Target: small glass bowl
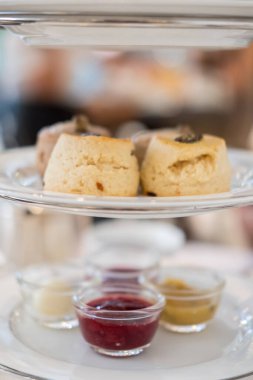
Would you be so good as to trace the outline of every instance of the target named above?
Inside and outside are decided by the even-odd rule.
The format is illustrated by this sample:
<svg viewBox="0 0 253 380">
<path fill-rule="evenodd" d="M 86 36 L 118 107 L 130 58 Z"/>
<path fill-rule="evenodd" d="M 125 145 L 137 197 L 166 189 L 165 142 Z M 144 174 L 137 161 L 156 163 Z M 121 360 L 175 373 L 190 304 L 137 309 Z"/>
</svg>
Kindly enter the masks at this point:
<svg viewBox="0 0 253 380">
<path fill-rule="evenodd" d="M 95 282 L 95 280 L 86 280 L 86 275 L 84 269 L 79 265 L 67 262 L 66 264 L 44 265 L 38 265 L 30 266 L 16 273 L 16 279 L 20 286 L 23 299 L 23 310 L 28 313 L 31 317 L 39 323 L 51 328 L 58 329 L 70 329 L 77 326 L 78 322 L 72 302 L 72 296 L 80 288 Z"/>
<path fill-rule="evenodd" d="M 224 279 L 215 272 L 205 268 L 180 266 L 178 267 L 170 267 L 162 268 L 157 279 L 153 283 L 158 291 L 160 291 L 165 297 L 166 303 L 160 318 L 160 324 L 168 330 L 181 333 L 186 333 L 199 332 L 205 329 L 207 325 L 214 317 L 220 302 L 221 294 L 225 284 Z"/>
<path fill-rule="evenodd" d="M 155 279 L 159 271 L 160 259 L 160 254 L 152 249 L 148 249 L 147 246 L 129 242 L 129 243 L 114 242 L 102 245 L 94 252 L 89 254 L 86 262 L 88 269 L 96 275 L 100 277 L 103 283 L 125 282 L 134 284 L 137 284 L 142 276 L 150 280 Z"/>
<path fill-rule="evenodd" d="M 139 285 L 133 286 L 123 286 L 119 284 L 115 284 L 111 285 L 101 284 L 102 285 L 84 289 L 74 296 L 73 299 L 82 335 L 91 347 L 97 352 L 108 356 L 121 357 L 126 357 L 140 354 L 145 348 L 149 347 L 157 329 L 159 320 L 159 316 L 164 306 L 164 297 L 153 289 Z"/>
</svg>

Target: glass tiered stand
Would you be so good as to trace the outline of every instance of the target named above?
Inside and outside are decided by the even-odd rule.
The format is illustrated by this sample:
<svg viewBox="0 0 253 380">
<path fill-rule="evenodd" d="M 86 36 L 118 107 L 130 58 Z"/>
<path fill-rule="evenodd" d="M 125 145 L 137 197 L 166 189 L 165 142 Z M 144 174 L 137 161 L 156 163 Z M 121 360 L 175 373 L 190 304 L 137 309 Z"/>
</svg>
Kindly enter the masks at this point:
<svg viewBox="0 0 253 380">
<path fill-rule="evenodd" d="M 89 377 L 95 380 L 105 378 L 163 379 L 168 378 L 179 380 L 192 379 L 197 380 L 210 379 L 214 380 L 242 378 L 253 374 L 253 317 L 252 284 L 250 280 L 235 278 L 228 280 L 225 298 L 215 324 L 198 336 L 180 336 L 159 331 L 152 347 L 139 357 L 126 360 L 120 359 L 114 360 L 96 355 L 83 345 L 77 332 L 64 332 L 47 330 L 32 323 L 23 326 L 18 336 L 13 334 L 8 315 L 18 300 L 18 294 L 13 278 L 3 277 L 0 281 L 1 290 L 0 315 L 0 369 L 24 378 L 47 380 L 77 380 Z M 237 48 L 247 46 L 253 38 L 253 8 L 251 0 L 157 0 L 77 0 L 73 1 L 61 0 L 15 0 L 0 0 L 0 23 L 31 46 L 62 47 L 80 46 L 95 49 L 143 49 L 176 47 Z M 133 198 L 68 195 L 43 191 L 41 179 L 35 168 L 35 148 L 18 148 L 0 153 L 0 198 L 29 207 L 36 206 L 70 214 L 98 217 L 144 219 L 182 217 L 226 208 L 253 205 L 253 153 L 244 150 L 228 149 L 233 171 L 233 178 L 230 192 L 212 195 L 185 197 L 148 197 L 140 196 Z"/>
</svg>

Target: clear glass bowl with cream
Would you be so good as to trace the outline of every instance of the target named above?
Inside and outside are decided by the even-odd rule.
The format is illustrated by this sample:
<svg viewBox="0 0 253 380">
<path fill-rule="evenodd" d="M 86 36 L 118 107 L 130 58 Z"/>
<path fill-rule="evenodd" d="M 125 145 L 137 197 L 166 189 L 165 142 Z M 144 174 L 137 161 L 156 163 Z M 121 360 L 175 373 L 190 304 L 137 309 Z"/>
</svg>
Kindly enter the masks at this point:
<svg viewBox="0 0 253 380">
<path fill-rule="evenodd" d="M 77 326 L 78 323 L 72 303 L 72 298 L 74 294 L 79 288 L 87 286 L 96 281 L 87 277 L 84 267 L 75 263 L 65 262 L 67 263 L 55 264 L 51 265 L 43 264 L 30 266 L 16 273 L 16 277 L 17 281 L 20 286 L 23 302 L 23 311 L 29 314 L 35 320 L 39 323 L 51 328 L 60 329 L 70 329 Z"/>
<path fill-rule="evenodd" d="M 160 324 L 168 330 L 181 333 L 199 332 L 205 329 L 208 324 L 214 317 L 218 308 L 225 283 L 224 279 L 217 273 L 206 268 L 185 266 L 172 267 L 168 266 L 161 268 L 158 276 L 153 283 L 158 291 L 165 296 L 165 306 L 160 318 Z"/>
</svg>

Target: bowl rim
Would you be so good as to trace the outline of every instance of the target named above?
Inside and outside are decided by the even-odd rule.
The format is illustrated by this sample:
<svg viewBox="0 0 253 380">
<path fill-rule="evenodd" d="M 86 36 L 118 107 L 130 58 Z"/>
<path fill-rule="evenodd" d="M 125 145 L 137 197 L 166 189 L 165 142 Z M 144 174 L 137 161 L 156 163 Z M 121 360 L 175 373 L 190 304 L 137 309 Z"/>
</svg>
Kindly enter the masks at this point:
<svg viewBox="0 0 253 380">
<path fill-rule="evenodd" d="M 21 288 L 21 291 L 24 286 L 29 287 L 31 291 L 41 290 L 45 289 L 52 294 L 56 295 L 65 296 L 71 296 L 81 287 L 89 286 L 91 283 L 96 282 L 97 278 L 93 278 L 85 279 L 85 270 L 81 276 L 81 270 L 77 263 L 73 262 L 65 262 L 67 263 L 38 264 L 30 265 L 20 270 L 16 271 L 15 276 L 17 282 Z M 38 270 L 47 270 L 51 271 L 64 269 L 65 267 L 67 271 L 72 269 L 80 271 L 80 278 L 73 280 L 64 279 L 64 277 L 58 276 L 49 278 L 43 284 L 38 280 L 31 280 L 27 277 L 29 271 Z M 50 287 L 53 282 L 58 280 L 64 284 L 62 285 L 66 285 L 66 289 L 64 288 Z M 86 274 L 89 275 L 89 273 Z"/>
<path fill-rule="evenodd" d="M 97 319 L 116 321 L 128 321 L 141 319 L 150 317 L 154 314 L 160 313 L 165 305 L 165 297 L 159 292 L 151 286 L 122 284 L 102 284 L 104 283 L 82 289 L 75 293 L 72 298 L 74 306 L 78 314 Z M 149 306 L 140 309 L 132 310 L 115 310 L 97 309 L 86 302 L 82 302 L 81 299 L 84 296 L 85 292 L 93 292 L 97 291 L 101 293 L 101 295 L 90 298 L 88 302 L 96 299 L 103 298 L 106 294 L 110 295 L 118 296 L 123 294 L 127 295 L 131 295 L 137 298 L 144 299 L 149 298 L 138 294 L 144 291 L 148 291 L 155 300 L 155 303 Z"/>
<path fill-rule="evenodd" d="M 203 273 L 207 273 L 213 277 L 217 281 L 216 285 L 202 289 L 198 289 L 194 288 L 190 289 L 174 289 L 170 287 L 165 285 L 159 284 L 159 280 L 152 281 L 152 286 L 164 295 L 166 299 L 187 301 L 200 300 L 211 298 L 221 293 L 224 288 L 226 284 L 226 280 L 220 273 L 216 271 L 202 266 L 177 265 L 169 266 L 161 266 L 159 274 L 167 271 L 169 272 L 175 270 L 181 270 L 186 273 L 190 271 L 203 275 Z M 172 279 L 180 280 L 181 277 L 171 276 L 171 280 Z"/>
</svg>

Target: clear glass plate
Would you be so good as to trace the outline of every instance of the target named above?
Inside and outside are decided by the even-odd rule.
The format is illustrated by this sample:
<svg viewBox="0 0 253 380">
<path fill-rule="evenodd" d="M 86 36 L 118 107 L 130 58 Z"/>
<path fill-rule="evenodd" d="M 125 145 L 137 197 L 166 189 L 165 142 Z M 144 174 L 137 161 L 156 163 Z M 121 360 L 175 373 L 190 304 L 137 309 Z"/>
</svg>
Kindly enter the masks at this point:
<svg viewBox="0 0 253 380">
<path fill-rule="evenodd" d="M 233 179 L 230 192 L 200 196 L 164 197 L 146 197 L 148 196 L 126 197 L 85 196 L 42 191 L 42 186 L 41 179 L 35 167 L 35 152 L 34 148 L 19 148 L 0 153 L 0 197 L 9 200 L 28 205 L 32 205 L 40 207 L 49 207 L 56 210 L 75 214 L 91 216 L 121 218 L 163 218 L 187 216 L 222 209 L 229 207 L 236 207 L 248 205 L 253 203 L 253 153 L 249 151 L 237 150 L 229 150 L 230 159 L 233 169 Z"/>
<path fill-rule="evenodd" d="M 73 1 L 61 0 L 25 0 L 0 0 L 0 23 L 23 38 L 29 44 L 40 46 L 48 45 L 59 46 L 81 46 L 125 48 L 130 47 L 140 48 L 147 47 L 188 46 L 200 46 L 220 48 L 246 46 L 253 37 L 253 10 L 251 0 L 155 0 L 77 0 Z"/>
<path fill-rule="evenodd" d="M 253 373 L 253 323 L 252 316 L 253 308 L 252 289 L 252 281 L 234 277 L 228 278 L 226 290 L 218 313 L 215 319 L 203 333 L 183 335 L 170 333 L 160 328 L 151 347 L 138 357 L 127 359 L 112 359 L 95 354 L 84 341 L 77 329 L 65 332 L 48 329 L 36 324 L 24 314 L 21 306 L 16 306 L 20 300 L 17 286 L 12 276 L 0 279 L 0 287 L 6 291 L 1 294 L 0 309 L 0 369 L 21 375 L 25 378 L 47 380 L 82 380 L 87 377 L 93 380 L 108 379 L 113 380 L 126 379 L 150 380 L 155 378 L 159 380 L 170 378 L 179 380 L 192 379 L 197 380 L 210 379 L 209 374 L 212 380 L 236 379 Z"/>
</svg>

